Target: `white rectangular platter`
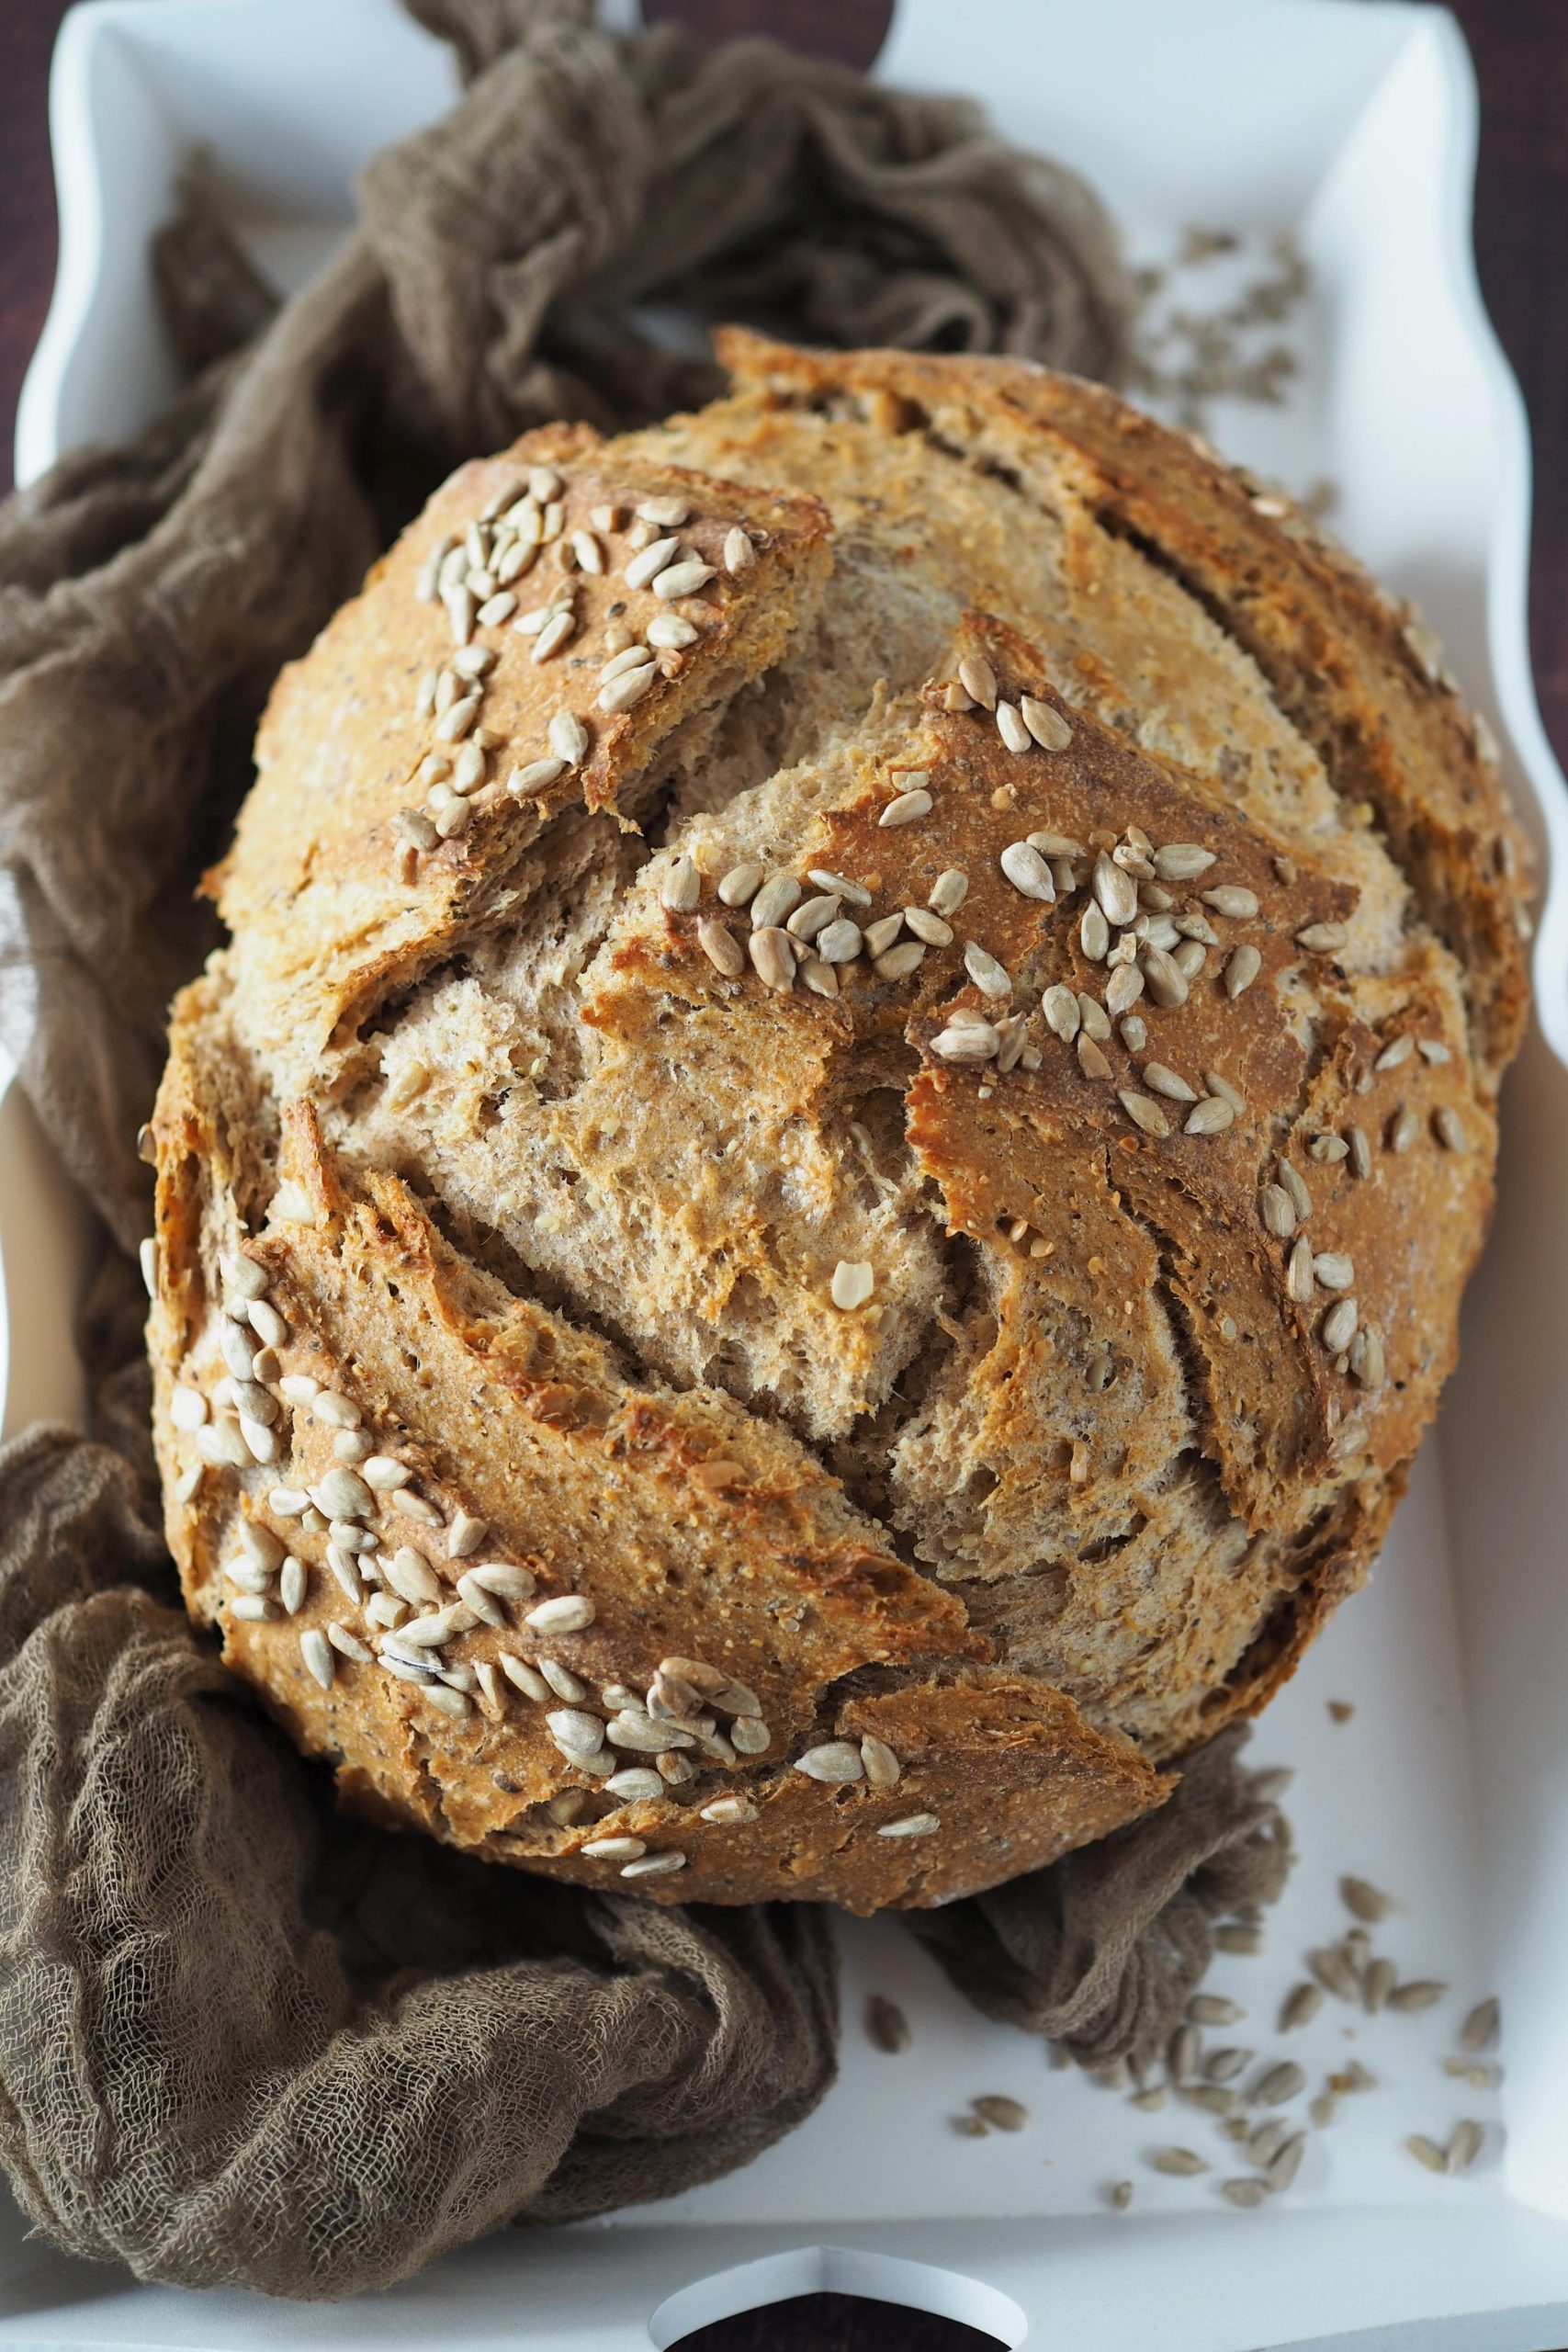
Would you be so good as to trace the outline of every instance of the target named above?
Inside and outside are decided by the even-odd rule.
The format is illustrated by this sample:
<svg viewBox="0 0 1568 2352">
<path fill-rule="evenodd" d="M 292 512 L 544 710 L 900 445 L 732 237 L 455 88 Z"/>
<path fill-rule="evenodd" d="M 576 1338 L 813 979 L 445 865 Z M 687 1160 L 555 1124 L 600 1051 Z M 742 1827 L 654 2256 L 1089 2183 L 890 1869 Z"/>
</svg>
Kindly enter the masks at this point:
<svg viewBox="0 0 1568 2352">
<path fill-rule="evenodd" d="M 1290 1805 L 1302 1858 L 1258 1958 L 1224 1960 L 1213 1981 L 1249 2012 L 1235 2039 L 1275 2050 L 1274 2016 L 1308 1949 L 1344 1928 L 1335 1882 L 1350 1870 L 1397 1891 L 1404 1907 L 1378 1935 L 1404 1974 L 1440 1977 L 1452 1990 L 1425 2016 L 1368 2018 L 1333 2002 L 1289 2045 L 1315 2083 L 1354 2055 L 1378 2077 L 1312 2144 L 1290 2198 L 1248 2213 L 1217 2200 L 1228 2148 L 1194 2111 L 1146 2119 L 963 2006 L 897 1923 L 846 1924 L 843 2075 L 821 2109 L 784 2144 L 728 2180 L 593 2227 L 499 2237 L 380 2300 L 313 2311 L 143 2287 L 59 2259 L 0 2210 L 0 2346 L 244 2351 L 276 2343 L 637 2352 L 749 2304 L 831 2286 L 948 2312 L 1005 2341 L 1089 2352 L 1214 2352 L 1353 2342 L 1368 2352 L 1537 2352 L 1568 2344 L 1568 1594 L 1562 1530 L 1568 1523 L 1568 1227 L 1557 1171 L 1568 1162 L 1564 914 L 1559 888 L 1545 906 L 1537 955 L 1540 1016 L 1507 1094 L 1501 1216 L 1468 1309 L 1464 1357 L 1371 1589 L 1346 1608 L 1257 1734 L 1257 1758 L 1297 1767 Z M 900 0 L 880 72 L 905 85 L 973 90 L 1009 135 L 1079 165 L 1111 200 L 1142 254 L 1168 253 L 1187 223 L 1298 239 L 1314 287 L 1294 332 L 1303 368 L 1283 408 L 1221 404 L 1210 427 L 1225 450 L 1292 484 L 1334 481 L 1337 527 L 1359 555 L 1428 610 L 1464 684 L 1503 737 L 1511 784 L 1548 859 L 1563 846 L 1568 805 L 1531 698 L 1523 615 L 1529 464 L 1521 407 L 1480 309 L 1468 247 L 1475 101 L 1463 44 L 1440 9 L 1332 0 Z M 455 87 L 448 57 L 387 0 L 92 0 L 66 19 L 51 99 L 63 236 L 57 298 L 23 398 L 17 471 L 29 479 L 68 446 L 135 429 L 174 389 L 144 256 L 186 155 L 205 145 L 220 158 L 262 259 L 291 283 L 344 232 L 351 175 L 371 150 L 440 110 Z M 0 1227 L 7 1430 L 75 1399 L 75 1367 L 57 1346 L 82 1257 L 82 1229 L 14 1087 L 0 1103 Z M 1507 2012 L 1501 2088 L 1480 2094 L 1441 2072 L 1463 2010 L 1495 1989 Z M 1483 2157 L 1464 2180 L 1433 2179 L 1403 2149 L 1410 2131 L 1442 2138 L 1463 2112 L 1488 2124 Z M 974 2142 L 950 2127 L 975 2094 L 999 2089 L 1027 2102 L 1030 2128 Z M 872 2049 L 858 2021 L 868 1988 L 897 1996 L 913 2020 L 914 2046 L 897 2059 Z M 1141 2157 L 1173 2136 L 1194 2141 L 1216 2167 L 1199 2180 L 1158 2177 Z M 1137 2180 L 1133 2211 L 1107 2211 L 1107 2183 Z"/>
</svg>

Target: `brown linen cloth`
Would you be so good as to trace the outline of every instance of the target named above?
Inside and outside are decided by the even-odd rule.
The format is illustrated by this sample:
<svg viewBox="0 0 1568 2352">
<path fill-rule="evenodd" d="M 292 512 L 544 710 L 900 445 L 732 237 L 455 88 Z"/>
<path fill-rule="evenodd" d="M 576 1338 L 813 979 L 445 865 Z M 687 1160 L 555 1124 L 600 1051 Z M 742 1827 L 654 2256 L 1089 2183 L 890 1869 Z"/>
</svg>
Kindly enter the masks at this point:
<svg viewBox="0 0 1568 2352">
<path fill-rule="evenodd" d="M 389 2284 L 507 2220 L 562 2221 L 671 2193 L 749 2160 L 812 2108 L 835 2071 L 837 1985 L 829 1922 L 811 1907 L 671 1910 L 550 1884 L 337 1818 L 322 1772 L 295 1756 L 186 1620 L 160 1535 L 132 1248 L 148 1223 L 148 1183 L 131 1142 L 159 1073 L 166 1001 L 213 939 L 192 887 L 227 836 L 265 690 L 451 463 L 555 413 L 621 424 L 710 389 L 711 370 L 653 349 L 627 306 L 683 301 L 811 339 L 1010 350 L 1111 375 L 1130 313 L 1113 233 L 1082 184 L 991 139 L 966 105 L 895 95 L 753 41 L 705 54 L 668 35 L 613 43 L 570 0 L 423 0 L 424 19 L 456 40 L 472 84 L 457 112 L 369 166 L 357 232 L 311 287 L 280 308 L 197 192 L 156 257 L 175 344 L 199 375 L 179 404 L 134 447 L 76 454 L 0 514 L 0 1023 L 55 1147 L 107 1229 L 82 1326 L 96 1437 L 35 1429 L 0 1453 L 0 2155 L 27 2212 L 61 2246 L 168 2282 L 331 2299 Z M 1098 2063 L 1163 2040 L 1208 1957 L 1210 1918 L 1275 1893 L 1285 1865 L 1273 1814 L 1249 1797 L 1230 1741 L 1215 1747 L 1147 1828 L 921 1927 L 964 1992 Z"/>
</svg>

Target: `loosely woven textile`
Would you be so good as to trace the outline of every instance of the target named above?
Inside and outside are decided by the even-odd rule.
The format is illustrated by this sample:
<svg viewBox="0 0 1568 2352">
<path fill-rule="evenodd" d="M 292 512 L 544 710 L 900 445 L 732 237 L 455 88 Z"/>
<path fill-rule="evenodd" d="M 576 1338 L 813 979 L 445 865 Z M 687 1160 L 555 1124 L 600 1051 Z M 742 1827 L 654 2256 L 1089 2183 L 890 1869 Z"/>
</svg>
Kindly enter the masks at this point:
<svg viewBox="0 0 1568 2352">
<path fill-rule="evenodd" d="M 964 103 L 898 96 L 755 41 L 705 53 L 668 34 L 611 42 L 569 0 L 424 0 L 420 15 L 457 43 L 468 87 L 457 111 L 368 167 L 356 232 L 312 286 L 281 305 L 231 239 L 199 182 L 155 255 L 160 289 L 192 388 L 137 445 L 75 455 L 0 512 L 0 1026 L 56 1150 L 101 1220 L 101 1250 L 82 1317 L 95 1434 L 35 1429 L 0 1453 L 0 2155 L 27 2212 L 62 2247 L 163 2280 L 326 2299 L 385 2286 L 505 2221 L 561 2221 L 674 2192 L 747 2161 L 807 2113 L 833 2078 L 838 2022 L 831 1922 L 811 1907 L 682 1911 L 558 1886 L 337 1818 L 323 1775 L 294 1754 L 185 1618 L 160 1533 L 133 1250 L 151 1204 L 133 1139 L 158 1078 L 166 1001 L 213 942 L 193 885 L 227 838 L 264 694 L 451 464 L 557 414 L 621 426 L 714 390 L 709 366 L 655 346 L 637 324 L 648 306 L 739 318 L 804 340 L 1009 351 L 1114 378 L 1131 310 L 1113 232 L 1075 177 L 1000 145 Z M 1228 1741 L 1209 1753 L 1161 1815 L 1086 1856 L 921 1925 L 964 1992 L 1096 2062 L 1161 2039 L 1206 1961 L 1211 1919 L 1275 1892 L 1284 1866 L 1274 1815 L 1250 1797 Z"/>
</svg>

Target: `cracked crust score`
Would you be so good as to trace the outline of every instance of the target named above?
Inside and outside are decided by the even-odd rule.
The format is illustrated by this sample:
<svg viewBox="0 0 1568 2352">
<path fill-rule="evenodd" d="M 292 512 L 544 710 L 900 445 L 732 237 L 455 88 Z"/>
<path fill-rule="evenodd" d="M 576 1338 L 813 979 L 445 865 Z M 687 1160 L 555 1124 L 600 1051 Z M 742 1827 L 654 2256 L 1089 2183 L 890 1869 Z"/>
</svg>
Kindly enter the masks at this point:
<svg viewBox="0 0 1568 2352">
<path fill-rule="evenodd" d="M 1521 853 L 1483 743 L 1417 626 L 1282 503 L 1097 389 L 1008 362 L 807 355 L 732 334 L 728 400 L 619 443 L 555 428 L 456 475 L 274 694 L 235 846 L 213 882 L 233 942 L 178 1001 L 157 1114 L 158 1283 L 150 1327 L 167 1526 L 190 1606 L 352 1804 L 510 1862 L 666 1899 L 828 1898 L 860 1909 L 941 1902 L 1043 1863 L 1160 1804 L 1184 1751 L 1268 1697 L 1374 1554 L 1454 1352 L 1458 1304 L 1492 1201 L 1497 1085 L 1524 1017 Z"/>
</svg>

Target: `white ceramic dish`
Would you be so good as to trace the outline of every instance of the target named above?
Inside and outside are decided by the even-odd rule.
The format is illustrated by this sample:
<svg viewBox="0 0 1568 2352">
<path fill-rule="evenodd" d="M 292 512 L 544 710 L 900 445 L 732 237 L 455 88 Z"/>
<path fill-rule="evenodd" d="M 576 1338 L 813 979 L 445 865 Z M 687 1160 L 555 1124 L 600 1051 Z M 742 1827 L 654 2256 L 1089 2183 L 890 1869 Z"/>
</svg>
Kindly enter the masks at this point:
<svg viewBox="0 0 1568 2352">
<path fill-rule="evenodd" d="M 1339 1929 L 1335 1877 L 1348 1868 L 1397 1889 L 1407 1906 L 1380 1935 L 1404 1972 L 1449 1979 L 1451 1996 L 1426 2018 L 1365 2019 L 1333 2004 L 1292 2046 L 1315 2076 L 1353 2052 L 1381 2078 L 1312 2148 L 1289 2200 L 1251 2214 L 1218 2203 L 1213 2180 L 1168 2180 L 1143 2168 L 1139 2150 L 1179 2135 L 1224 2161 L 1201 2114 L 1144 2119 L 963 2007 L 893 1922 L 847 1929 L 844 2076 L 821 2110 L 781 2147 L 730 2180 L 602 2226 L 491 2242 L 377 2302 L 301 2313 L 240 2296 L 181 2296 L 62 2262 L 0 2214 L 0 2345 L 71 2347 L 411 2345 L 636 2352 L 745 2305 L 828 2284 L 943 2310 L 999 2337 L 1089 2352 L 1226 2352 L 1285 2343 L 1509 2352 L 1568 2344 L 1568 2014 L 1560 1988 L 1568 1934 L 1568 1580 L 1562 1574 L 1568 1472 L 1558 1434 L 1568 1382 L 1568 1226 L 1555 1194 L 1568 1136 L 1565 917 L 1560 881 L 1548 902 L 1538 955 L 1540 1019 L 1510 1087 L 1500 1226 L 1471 1299 L 1464 1359 L 1371 1591 L 1348 1606 L 1264 1724 L 1257 1753 L 1300 1768 L 1292 1809 L 1303 1857 L 1262 1958 L 1226 1962 L 1214 1980 L 1250 2011 L 1242 2038 L 1273 2047 L 1272 2016 L 1305 1948 Z M 1339 485 L 1338 528 L 1361 555 L 1426 605 L 1506 748 L 1511 782 L 1559 877 L 1568 808 L 1530 694 L 1524 610 L 1529 459 L 1520 403 L 1478 304 L 1467 240 L 1476 109 L 1463 45 L 1440 10 L 1326 0 L 967 0 L 961 40 L 943 0 L 901 0 L 882 71 L 906 85 L 973 87 L 1010 134 L 1079 164 L 1147 246 L 1187 221 L 1297 234 L 1315 271 L 1300 384 L 1283 411 L 1219 410 L 1213 429 L 1227 448 L 1299 485 L 1326 474 Z M 24 394 L 17 454 L 24 480 L 73 443 L 134 429 L 172 389 L 143 257 L 186 153 L 204 143 L 220 159 L 264 259 L 292 280 L 343 232 L 351 172 L 372 148 L 437 111 L 454 86 L 448 60 L 385 0 L 97 0 L 65 21 L 51 96 L 63 238 L 58 294 Z M 10 1351 L 6 1425 L 71 1400 L 73 1368 L 42 1341 L 62 1327 L 82 1240 L 14 1089 L 0 1109 L 0 1245 Z M 1438 2066 L 1464 2006 L 1495 1987 L 1507 2004 L 1506 2076 L 1498 2096 L 1461 2090 Z M 1442 2134 L 1466 2110 L 1488 2121 L 1486 2154 L 1464 2181 L 1433 2181 L 1401 2149 L 1412 2129 Z M 1021 2093 L 1037 2120 L 1019 2137 L 960 2140 L 947 2122 L 978 2091 Z M 866 1986 L 894 1992 L 915 2021 L 915 2048 L 896 2061 L 871 2051 L 856 2021 Z M 1141 2183 L 1132 2213 L 1108 2215 L 1103 2185 L 1126 2174 Z M 1326 1713 L 1329 1696 L 1356 1706 L 1342 1728 Z"/>
</svg>

